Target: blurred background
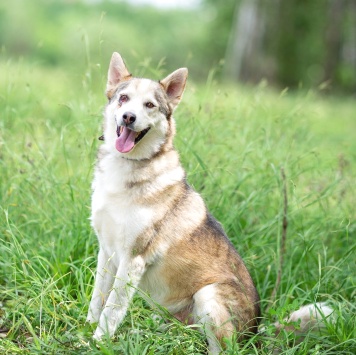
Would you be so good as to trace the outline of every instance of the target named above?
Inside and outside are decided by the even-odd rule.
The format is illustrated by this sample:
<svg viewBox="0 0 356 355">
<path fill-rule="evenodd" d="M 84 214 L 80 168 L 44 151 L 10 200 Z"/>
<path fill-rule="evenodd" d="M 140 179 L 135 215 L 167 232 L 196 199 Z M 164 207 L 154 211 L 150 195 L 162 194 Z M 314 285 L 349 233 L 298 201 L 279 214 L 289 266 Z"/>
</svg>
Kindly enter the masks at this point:
<svg viewBox="0 0 356 355">
<path fill-rule="evenodd" d="M 165 0 L 14 0 L 4 1 L 0 3 L 0 38 L 2 62 L 10 60 L 15 61 L 19 58 L 43 66 L 59 66 L 73 73 L 86 73 L 92 75 L 105 76 L 112 51 L 120 51 L 134 75 L 153 74 L 159 76 L 182 66 L 189 67 L 191 77 L 198 82 L 204 81 L 213 74 L 215 79 L 253 83 L 263 80 L 278 88 L 316 88 L 328 92 L 356 94 L 356 0 Z"/>
</svg>

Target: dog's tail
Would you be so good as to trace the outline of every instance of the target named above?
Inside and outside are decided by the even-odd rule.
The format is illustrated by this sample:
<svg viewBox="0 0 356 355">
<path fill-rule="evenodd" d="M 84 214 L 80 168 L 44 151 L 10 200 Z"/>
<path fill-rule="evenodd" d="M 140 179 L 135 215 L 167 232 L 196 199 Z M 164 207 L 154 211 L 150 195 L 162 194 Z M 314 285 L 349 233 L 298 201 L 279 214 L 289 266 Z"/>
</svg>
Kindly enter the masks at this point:
<svg viewBox="0 0 356 355">
<path fill-rule="evenodd" d="M 295 335 L 297 344 L 303 341 L 309 331 L 319 331 L 326 327 L 329 322 L 335 322 L 335 315 L 333 315 L 334 309 L 329 306 L 325 303 L 315 303 L 306 305 L 293 312 L 287 317 L 280 321 L 272 324 L 274 326 L 273 337 L 267 330 L 267 326 L 262 326 L 259 330 L 259 334 L 264 335 L 271 339 L 275 339 L 277 342 L 273 341 L 267 346 L 271 354 L 279 354 L 284 353 L 277 340 L 280 334 L 284 330 L 292 333 Z M 269 327 L 270 330 L 273 330 Z"/>
<path fill-rule="evenodd" d="M 277 335 L 283 329 L 289 331 L 293 331 L 296 335 L 305 334 L 308 330 L 316 329 L 325 328 L 327 321 L 333 321 L 332 318 L 333 309 L 325 303 L 316 303 L 303 306 L 299 309 L 291 313 L 289 317 L 285 318 L 282 322 L 278 322 L 274 323 L 276 330 Z"/>
</svg>

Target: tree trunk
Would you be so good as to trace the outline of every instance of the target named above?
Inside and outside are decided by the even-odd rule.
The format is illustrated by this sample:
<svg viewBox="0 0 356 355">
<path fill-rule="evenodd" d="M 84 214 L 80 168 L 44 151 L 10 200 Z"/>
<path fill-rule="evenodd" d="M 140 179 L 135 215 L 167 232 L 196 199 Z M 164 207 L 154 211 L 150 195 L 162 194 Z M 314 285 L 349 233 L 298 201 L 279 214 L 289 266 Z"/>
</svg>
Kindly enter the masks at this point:
<svg viewBox="0 0 356 355">
<path fill-rule="evenodd" d="M 326 38 L 325 42 L 326 46 L 326 53 L 324 69 L 324 81 L 334 80 L 336 76 L 336 72 L 340 63 L 342 46 L 343 38 L 343 27 L 344 11 L 346 2 L 343 0 L 329 0 L 328 17 L 326 32 Z"/>
<path fill-rule="evenodd" d="M 247 81 L 253 79 L 256 75 L 258 58 L 261 51 L 261 46 L 263 31 L 263 22 L 259 10 L 259 0 L 241 0 L 235 7 L 234 19 L 226 55 L 225 75 L 230 79 Z"/>
</svg>

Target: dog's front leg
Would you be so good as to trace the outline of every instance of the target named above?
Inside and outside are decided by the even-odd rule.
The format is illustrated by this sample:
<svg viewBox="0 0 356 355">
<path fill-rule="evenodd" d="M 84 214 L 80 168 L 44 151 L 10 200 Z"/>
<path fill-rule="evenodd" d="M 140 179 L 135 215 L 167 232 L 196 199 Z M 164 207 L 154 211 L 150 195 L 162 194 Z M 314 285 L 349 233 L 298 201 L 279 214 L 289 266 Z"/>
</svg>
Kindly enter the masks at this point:
<svg viewBox="0 0 356 355">
<path fill-rule="evenodd" d="M 108 297 L 110 291 L 114 283 L 115 277 L 117 273 L 117 268 L 114 263 L 114 262 L 108 254 L 107 255 L 101 247 L 98 254 L 98 260 L 93 293 L 92 296 L 87 317 L 87 322 L 91 323 L 95 323 L 99 321 L 99 317 Z"/>
<path fill-rule="evenodd" d="M 129 304 L 146 268 L 144 259 L 140 256 L 137 256 L 132 259 L 128 258 L 121 261 L 115 280 L 112 291 L 110 293 L 104 309 L 101 314 L 98 326 L 94 334 L 94 339 L 100 340 L 104 334 L 108 334 L 111 338 L 115 332 L 118 326 L 123 320 L 126 314 Z"/>
</svg>

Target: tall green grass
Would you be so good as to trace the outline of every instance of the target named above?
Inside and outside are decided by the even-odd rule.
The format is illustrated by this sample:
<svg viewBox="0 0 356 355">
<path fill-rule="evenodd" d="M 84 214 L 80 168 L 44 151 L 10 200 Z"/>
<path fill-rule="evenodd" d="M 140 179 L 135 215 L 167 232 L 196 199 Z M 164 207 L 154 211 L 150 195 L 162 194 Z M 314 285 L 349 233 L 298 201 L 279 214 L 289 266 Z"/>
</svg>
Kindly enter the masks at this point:
<svg viewBox="0 0 356 355">
<path fill-rule="evenodd" d="M 257 335 L 244 345 L 231 341 L 227 345 L 226 354 L 269 354 L 277 347 L 284 354 L 353 354 L 355 350 L 355 240 L 356 232 L 355 199 L 356 126 L 353 101 L 343 98 L 322 98 L 313 92 L 274 92 L 263 83 L 256 87 L 226 87 L 209 80 L 205 86 L 189 82 L 183 101 L 175 114 L 178 131 L 176 143 L 190 183 L 202 194 L 210 210 L 222 223 L 232 241 L 244 258 L 260 293 L 264 320 L 269 335 Z M 101 113 L 105 100 L 103 95 L 105 78 L 100 67 L 89 64 L 79 72 L 45 68 L 24 61 L 2 60 L 0 68 L 0 107 L 2 115 L 0 125 L 0 354 L 205 354 L 207 349 L 204 337 L 197 331 L 174 320 L 162 330 L 162 322 L 156 319 L 148 306 L 137 296 L 113 340 L 108 339 L 99 345 L 91 341 L 92 328 L 84 323 L 92 290 L 97 248 L 97 242 L 89 224 L 90 186 L 101 127 Z M 269 324 L 302 305 L 317 301 L 328 301 L 335 309 L 336 318 L 321 332 L 308 333 L 301 343 L 286 331 L 276 338 Z M 279 244 L 282 231 L 284 182 L 288 192 L 288 214 L 287 245 L 281 282 L 275 301 L 270 298 L 276 279 L 280 254 Z M 281 168 L 285 170 L 286 180 L 281 178 Z"/>
</svg>

